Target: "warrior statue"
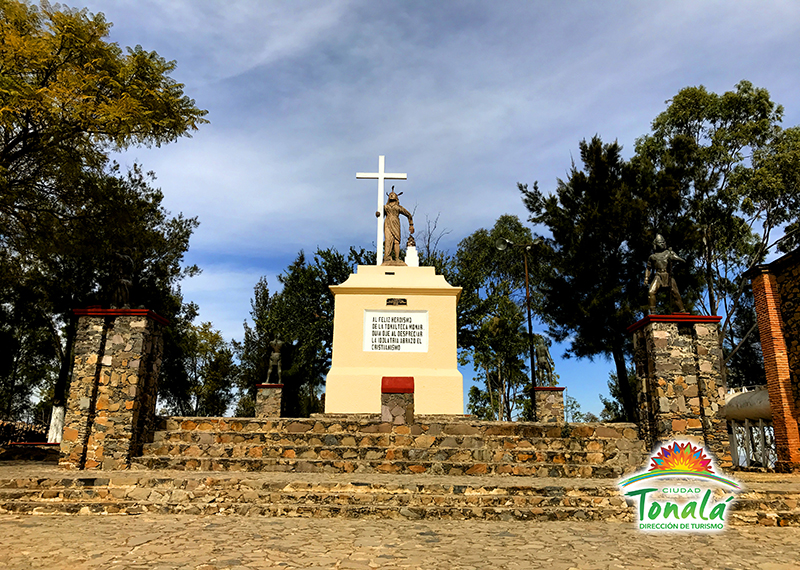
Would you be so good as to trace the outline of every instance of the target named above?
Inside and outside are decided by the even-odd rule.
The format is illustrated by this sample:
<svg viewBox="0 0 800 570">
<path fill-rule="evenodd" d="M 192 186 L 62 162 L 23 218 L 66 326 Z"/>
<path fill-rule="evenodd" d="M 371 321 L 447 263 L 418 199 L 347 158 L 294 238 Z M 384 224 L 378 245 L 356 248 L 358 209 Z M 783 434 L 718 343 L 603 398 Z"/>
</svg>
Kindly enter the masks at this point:
<svg viewBox="0 0 800 570">
<path fill-rule="evenodd" d="M 544 381 L 548 387 L 553 385 L 553 374 L 554 362 L 544 339 L 541 335 L 535 335 L 535 351 L 537 366 L 542 376 L 543 381 Z"/>
<path fill-rule="evenodd" d="M 674 298 L 680 313 L 686 313 L 676 281 L 672 275 L 673 262 L 684 262 L 684 260 L 667 247 L 664 237 L 658 233 L 653 243 L 654 252 L 648 259 L 645 276 L 645 284 L 649 286 L 649 299 L 650 313 L 654 314 L 656 303 L 656 295 L 661 288 L 668 288 L 670 293 L 670 311 L 671 309 L 671 302 Z"/>
<path fill-rule="evenodd" d="M 409 221 L 409 231 L 412 236 L 414 233 L 414 227 L 411 213 L 399 204 L 399 198 L 392 185 L 392 190 L 388 195 L 388 200 L 384 207 L 384 255 L 382 265 L 406 265 L 399 258 L 401 235 L 400 215 L 406 216 Z M 376 212 L 376 216 L 380 218 L 380 212 Z M 409 238 L 410 242 L 414 238 Z"/>
<path fill-rule="evenodd" d="M 273 367 L 277 367 L 278 384 L 282 382 L 281 357 L 281 349 L 284 344 L 284 342 L 278 337 L 270 343 L 272 350 L 269 363 L 266 381 L 265 383 L 269 383 L 269 379 L 272 372 Z"/>
<path fill-rule="evenodd" d="M 113 308 L 130 308 L 130 291 L 132 287 L 133 261 L 131 257 L 117 252 L 113 252 L 116 259 L 117 280 L 113 283 L 110 306 Z"/>
</svg>

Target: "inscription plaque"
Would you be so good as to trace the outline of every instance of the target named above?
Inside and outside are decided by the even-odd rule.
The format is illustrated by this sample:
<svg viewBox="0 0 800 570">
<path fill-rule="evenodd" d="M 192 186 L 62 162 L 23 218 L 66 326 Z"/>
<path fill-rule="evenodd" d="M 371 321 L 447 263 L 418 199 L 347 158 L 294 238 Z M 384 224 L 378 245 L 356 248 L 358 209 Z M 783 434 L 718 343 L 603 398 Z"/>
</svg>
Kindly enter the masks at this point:
<svg viewBox="0 0 800 570">
<path fill-rule="evenodd" d="M 428 311 L 388 311 L 364 310 L 364 319 L 363 350 L 369 352 L 428 352 Z"/>
</svg>

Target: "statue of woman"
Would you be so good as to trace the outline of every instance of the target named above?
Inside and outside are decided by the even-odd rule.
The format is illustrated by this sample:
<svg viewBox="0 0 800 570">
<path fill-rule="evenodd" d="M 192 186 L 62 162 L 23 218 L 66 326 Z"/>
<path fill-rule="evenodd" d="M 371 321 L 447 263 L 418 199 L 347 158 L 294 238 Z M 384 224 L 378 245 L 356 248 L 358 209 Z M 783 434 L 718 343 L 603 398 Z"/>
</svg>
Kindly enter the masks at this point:
<svg viewBox="0 0 800 570">
<path fill-rule="evenodd" d="M 394 191 L 394 185 L 388 196 L 388 200 L 384 207 L 384 250 L 383 265 L 391 264 L 404 264 L 400 261 L 399 256 L 401 233 L 400 216 L 401 214 L 407 217 L 409 221 L 409 228 L 410 234 L 414 235 L 414 228 L 412 216 L 406 209 L 399 204 L 399 197 Z M 392 252 L 394 255 L 394 261 L 392 258 Z M 375 214 L 380 216 L 379 211 Z"/>
</svg>

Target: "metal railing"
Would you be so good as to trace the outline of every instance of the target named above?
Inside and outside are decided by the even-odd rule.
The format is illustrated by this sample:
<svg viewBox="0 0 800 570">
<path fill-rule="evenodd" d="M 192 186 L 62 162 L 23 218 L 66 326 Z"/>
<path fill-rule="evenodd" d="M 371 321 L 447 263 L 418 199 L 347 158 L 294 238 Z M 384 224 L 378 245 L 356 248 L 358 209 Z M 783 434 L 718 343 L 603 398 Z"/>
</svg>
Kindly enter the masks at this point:
<svg viewBox="0 0 800 570">
<path fill-rule="evenodd" d="M 728 420 L 730 447 L 734 468 L 759 468 L 774 469 L 777 459 L 777 454 L 773 427 L 771 422 L 762 419 L 754 420 L 744 419 L 746 420 Z"/>
</svg>

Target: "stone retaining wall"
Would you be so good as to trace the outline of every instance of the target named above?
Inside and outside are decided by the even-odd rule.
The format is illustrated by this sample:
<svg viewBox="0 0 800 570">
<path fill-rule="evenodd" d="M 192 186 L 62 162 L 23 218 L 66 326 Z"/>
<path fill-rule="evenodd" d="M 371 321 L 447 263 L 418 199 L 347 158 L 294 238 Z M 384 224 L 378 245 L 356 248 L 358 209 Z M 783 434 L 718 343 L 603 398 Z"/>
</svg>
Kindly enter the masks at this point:
<svg viewBox="0 0 800 570">
<path fill-rule="evenodd" d="M 518 480 L 451 478 L 405 480 L 401 477 L 356 475 L 330 476 L 266 474 L 180 473 L 161 474 L 107 471 L 79 477 L 72 474 L 0 477 L 0 514 L 81 514 L 126 515 L 146 513 L 163 514 L 340 518 L 465 520 L 469 519 L 537 521 L 554 520 L 620 522 L 631 523 L 635 518 L 634 507 L 628 505 L 613 481 Z M 733 525 L 800 526 L 800 492 L 764 482 L 737 495 L 727 520 Z"/>
<path fill-rule="evenodd" d="M 550 424 L 514 422 L 447 421 L 434 416 L 418 416 L 413 425 L 398 425 L 378 419 L 331 419 L 165 418 L 152 443 L 145 446 L 145 456 L 136 459 L 137 464 L 150 468 L 192 470 L 350 472 L 378 472 L 417 475 L 497 474 L 514 476 L 614 478 L 641 468 L 646 460 L 646 451 L 634 424 Z"/>
</svg>

